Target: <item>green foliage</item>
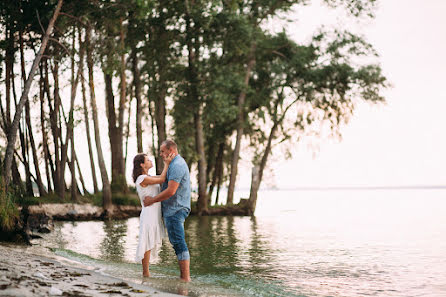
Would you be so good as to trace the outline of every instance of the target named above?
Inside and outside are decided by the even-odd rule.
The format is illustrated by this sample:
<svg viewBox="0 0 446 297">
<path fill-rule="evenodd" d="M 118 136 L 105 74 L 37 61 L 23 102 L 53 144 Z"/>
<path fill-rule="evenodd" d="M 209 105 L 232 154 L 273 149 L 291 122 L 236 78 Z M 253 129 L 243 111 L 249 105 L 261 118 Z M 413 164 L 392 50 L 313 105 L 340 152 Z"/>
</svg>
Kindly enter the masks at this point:
<svg viewBox="0 0 446 297">
<path fill-rule="evenodd" d="M 140 201 L 138 197 L 135 193 L 129 193 L 125 194 L 121 193 L 113 193 L 112 196 L 112 203 L 115 205 L 123 205 L 138 206 L 140 205 Z M 102 206 L 102 194 L 100 191 L 99 193 L 86 196 L 81 199 L 82 203 L 90 203 L 96 206 Z"/>
<path fill-rule="evenodd" d="M 225 144 L 222 181 L 226 179 L 232 156 L 231 141 L 237 128 L 238 100 L 241 93 L 246 93 L 246 103 L 242 108 L 244 133 L 255 149 L 254 163 L 258 163 L 270 139 L 275 145 L 289 141 L 296 141 L 308 134 L 317 135 L 327 124 L 332 135 L 338 135 L 342 126 L 347 123 L 358 101 L 383 102 L 381 91 L 388 84 L 378 64 L 376 51 L 364 38 L 346 31 L 319 30 L 306 44 L 295 43 L 285 32 L 271 34 L 264 22 L 296 8 L 310 4 L 312 0 L 275 0 L 199 1 L 191 2 L 176 0 L 166 2 L 149 0 L 122 0 L 112 1 L 64 0 L 63 11 L 73 17 L 62 15 L 57 22 L 54 37 L 59 42 L 50 42 L 46 51 L 50 67 L 60 62 L 60 76 L 66 74 L 69 55 L 62 47 L 72 48 L 73 29 L 83 31 L 89 26 L 92 30 L 92 40 L 94 64 L 113 79 L 119 75 L 122 53 L 129 59 L 125 66 L 129 70 L 132 61 L 137 60 L 143 87 L 143 107 L 149 106 L 152 119 L 160 121 L 154 113 L 155 105 L 166 107 L 167 122 L 173 123 L 173 132 L 167 132 L 169 137 L 173 136 L 189 166 L 198 162 L 194 121 L 200 109 L 205 141 L 205 150 L 209 166 L 207 170 L 208 182 L 215 163 L 217 148 L 220 144 Z M 36 16 L 37 11 L 43 27 L 47 25 L 57 1 L 0 1 L 0 26 L 15 35 L 22 30 L 26 48 L 36 49 L 43 31 Z M 352 17 L 373 17 L 377 0 L 322 0 L 329 7 L 342 10 Z M 112 180 L 113 204 L 139 205 L 138 200 L 119 193 L 126 181 L 124 176 Z M 36 198 L 19 195 L 16 200 L 22 205 L 69 202 L 54 196 Z M 102 194 L 81 198 L 82 202 L 92 201 L 95 205 L 102 205 Z M 247 84 L 245 83 L 248 61 L 254 57 L 255 63 Z M 3 59 L 8 42 L 0 39 L 0 63 Z M 132 78 L 128 78 L 126 93 L 130 99 L 133 93 Z M 125 31 L 122 45 L 121 31 Z M 195 54 L 188 55 L 191 48 Z"/>
<path fill-rule="evenodd" d="M 141 204 L 139 199 L 137 195 L 133 194 L 128 194 L 114 193 L 112 197 L 112 203 L 115 205 L 123 205 L 136 206 L 140 206 Z"/>
<path fill-rule="evenodd" d="M 117 175 L 115 179 L 112 181 L 111 186 L 112 193 L 115 193 L 120 191 L 124 188 L 126 187 L 126 181 L 125 176 L 121 175 Z"/>
<path fill-rule="evenodd" d="M 6 187 L 4 183 L 3 177 L 4 176 L 0 175 L 0 231 L 12 231 L 19 217 L 19 213 L 17 208 L 14 202 L 14 197 L 10 191 L 6 191 Z"/>
</svg>

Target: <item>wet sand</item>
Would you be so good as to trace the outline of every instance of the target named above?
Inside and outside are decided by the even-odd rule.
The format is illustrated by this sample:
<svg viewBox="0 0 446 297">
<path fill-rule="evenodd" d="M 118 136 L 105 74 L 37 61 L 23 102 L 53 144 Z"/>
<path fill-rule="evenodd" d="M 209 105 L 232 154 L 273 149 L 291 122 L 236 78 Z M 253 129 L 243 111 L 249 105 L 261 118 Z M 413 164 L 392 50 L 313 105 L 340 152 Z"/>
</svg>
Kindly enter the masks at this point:
<svg viewBox="0 0 446 297">
<path fill-rule="evenodd" d="M 173 294 L 162 292 L 145 285 L 133 283 L 116 278 L 104 275 L 94 271 L 68 265 L 57 260 L 40 255 L 31 254 L 25 246 L 15 245 L 0 243 L 0 296 L 113 296 L 151 296 L 168 297 L 181 296 Z"/>
</svg>

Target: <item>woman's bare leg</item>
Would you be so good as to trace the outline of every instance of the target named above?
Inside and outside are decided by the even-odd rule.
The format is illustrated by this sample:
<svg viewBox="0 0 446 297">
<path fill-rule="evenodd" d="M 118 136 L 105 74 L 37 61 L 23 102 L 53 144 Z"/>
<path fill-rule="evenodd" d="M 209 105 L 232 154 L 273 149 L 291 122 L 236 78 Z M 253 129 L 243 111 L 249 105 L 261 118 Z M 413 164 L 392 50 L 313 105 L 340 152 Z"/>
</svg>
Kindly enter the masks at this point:
<svg viewBox="0 0 446 297">
<path fill-rule="evenodd" d="M 143 276 L 146 277 L 150 277 L 149 267 L 150 255 L 150 250 L 149 250 L 145 252 L 144 257 L 142 260 L 143 272 Z"/>
</svg>

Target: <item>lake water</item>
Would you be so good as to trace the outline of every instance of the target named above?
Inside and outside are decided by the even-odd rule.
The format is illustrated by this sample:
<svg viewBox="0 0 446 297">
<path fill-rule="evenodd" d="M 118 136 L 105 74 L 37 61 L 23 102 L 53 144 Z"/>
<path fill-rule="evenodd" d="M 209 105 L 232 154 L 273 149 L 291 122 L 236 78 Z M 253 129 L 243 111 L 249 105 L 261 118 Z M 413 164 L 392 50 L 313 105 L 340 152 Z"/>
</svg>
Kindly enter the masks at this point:
<svg viewBox="0 0 446 297">
<path fill-rule="evenodd" d="M 164 243 L 160 263 L 151 266 L 152 278 L 145 280 L 141 278 L 142 266 L 133 262 L 138 236 L 139 218 L 108 222 L 57 222 L 54 231 L 38 242 L 58 255 L 81 263 L 101 272 L 140 283 L 144 282 L 163 291 L 192 296 L 425 296 L 446 296 L 446 190 L 436 189 L 420 189 L 416 190 L 360 190 L 260 191 L 255 217 L 189 217 L 186 222 L 186 235 L 191 255 L 191 272 L 193 281 L 187 285 L 178 281 L 178 268 L 174 253 L 167 239 Z M 247 197 L 246 193 L 238 192 L 238 196 Z"/>
</svg>

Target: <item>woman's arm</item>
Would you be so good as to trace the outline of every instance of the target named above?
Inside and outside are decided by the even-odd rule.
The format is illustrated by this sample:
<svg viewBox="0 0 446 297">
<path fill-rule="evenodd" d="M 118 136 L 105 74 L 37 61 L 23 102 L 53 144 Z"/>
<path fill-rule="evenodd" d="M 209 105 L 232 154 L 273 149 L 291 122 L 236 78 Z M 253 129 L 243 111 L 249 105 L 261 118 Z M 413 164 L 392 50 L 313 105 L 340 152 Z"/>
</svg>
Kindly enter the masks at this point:
<svg viewBox="0 0 446 297">
<path fill-rule="evenodd" d="M 143 187 L 147 187 L 145 186 L 156 184 L 160 184 L 164 182 L 166 178 L 168 168 L 170 163 L 173 158 L 174 157 L 170 156 L 164 160 L 163 159 L 164 165 L 164 167 L 162 172 L 161 175 L 157 176 L 146 176 L 142 182 L 139 184 Z"/>
</svg>

